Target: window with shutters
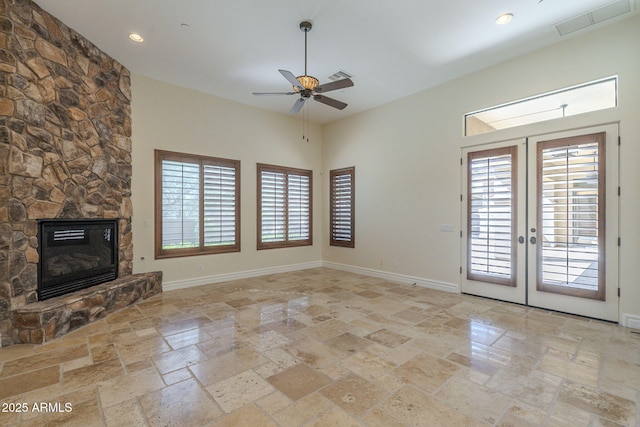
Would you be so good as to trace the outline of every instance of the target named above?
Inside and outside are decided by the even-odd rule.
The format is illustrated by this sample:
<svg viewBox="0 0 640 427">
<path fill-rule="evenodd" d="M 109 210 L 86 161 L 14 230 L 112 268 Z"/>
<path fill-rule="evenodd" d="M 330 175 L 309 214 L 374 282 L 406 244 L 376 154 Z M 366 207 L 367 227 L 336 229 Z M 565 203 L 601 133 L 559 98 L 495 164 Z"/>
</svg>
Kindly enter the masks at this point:
<svg viewBox="0 0 640 427">
<path fill-rule="evenodd" d="M 264 164 L 257 164 L 257 208 L 258 230 L 257 249 L 267 249 L 284 247 L 312 245 L 312 171 Z"/>
<path fill-rule="evenodd" d="M 155 150 L 155 203 L 156 213 L 155 258 L 164 258 L 240 251 L 240 161 Z"/>
<path fill-rule="evenodd" d="M 467 275 L 468 279 L 509 286 L 516 286 L 516 265 L 515 261 L 516 249 L 515 239 L 516 189 L 516 147 L 512 146 L 469 153 L 468 164 L 468 238 Z"/>
<path fill-rule="evenodd" d="M 542 237 L 538 246 L 539 273 L 537 286 L 538 290 L 601 300 L 605 299 L 605 260 L 604 256 L 605 192 L 604 180 L 605 164 L 605 133 L 594 134 L 540 142 L 537 147 L 538 155 L 538 201 L 539 207 L 538 228 Z"/>
<path fill-rule="evenodd" d="M 330 171 L 330 245 L 354 248 L 355 242 L 354 238 L 355 226 L 355 167 L 349 167 Z"/>
</svg>

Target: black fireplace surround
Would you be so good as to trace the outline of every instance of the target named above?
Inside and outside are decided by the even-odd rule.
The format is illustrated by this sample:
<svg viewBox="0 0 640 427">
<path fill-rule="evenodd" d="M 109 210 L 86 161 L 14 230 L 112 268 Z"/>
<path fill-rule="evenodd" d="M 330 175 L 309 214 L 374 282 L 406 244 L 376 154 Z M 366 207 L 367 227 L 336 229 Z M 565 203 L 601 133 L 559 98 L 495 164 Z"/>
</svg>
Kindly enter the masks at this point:
<svg viewBox="0 0 640 427">
<path fill-rule="evenodd" d="M 38 295 L 39 301 L 62 295 L 102 283 L 116 279 L 118 272 L 118 223 L 116 219 L 82 219 L 78 220 L 58 219 L 43 219 L 38 221 L 38 249 L 39 253 L 38 272 Z"/>
</svg>

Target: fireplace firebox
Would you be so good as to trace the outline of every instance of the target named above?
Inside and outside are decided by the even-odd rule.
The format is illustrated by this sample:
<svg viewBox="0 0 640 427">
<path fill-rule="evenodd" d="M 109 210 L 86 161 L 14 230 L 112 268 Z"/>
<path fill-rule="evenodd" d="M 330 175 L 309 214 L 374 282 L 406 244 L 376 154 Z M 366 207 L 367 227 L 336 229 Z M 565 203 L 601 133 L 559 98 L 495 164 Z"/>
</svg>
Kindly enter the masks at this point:
<svg viewBox="0 0 640 427">
<path fill-rule="evenodd" d="M 38 293 L 39 301 L 62 295 L 85 288 L 116 279 L 118 272 L 118 224 L 116 219 L 85 219 L 77 220 L 55 219 L 43 219 L 38 221 L 38 249 L 39 253 L 38 272 Z"/>
</svg>

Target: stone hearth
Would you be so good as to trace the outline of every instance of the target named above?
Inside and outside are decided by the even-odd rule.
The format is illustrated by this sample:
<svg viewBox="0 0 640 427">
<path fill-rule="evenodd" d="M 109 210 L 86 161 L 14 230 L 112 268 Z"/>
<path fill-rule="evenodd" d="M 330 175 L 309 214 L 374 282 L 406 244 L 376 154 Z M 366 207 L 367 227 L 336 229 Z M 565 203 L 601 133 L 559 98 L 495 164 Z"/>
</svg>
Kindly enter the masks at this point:
<svg viewBox="0 0 640 427">
<path fill-rule="evenodd" d="M 13 322 L 25 320 L 23 313 L 41 305 L 37 300 L 37 220 L 57 218 L 113 218 L 119 220 L 118 276 L 124 280 L 132 274 L 133 252 L 131 230 L 131 92 L 129 71 L 86 39 L 43 10 L 30 0 L 0 0 L 0 333 L 2 346 L 23 341 L 23 328 L 16 329 Z M 86 302 L 90 318 L 101 312 L 92 302 Z M 126 300 L 136 300 L 136 290 L 131 297 L 117 297 Z M 48 307 L 40 314 L 51 313 Z M 56 337 L 63 327 L 52 333 Z"/>
<path fill-rule="evenodd" d="M 102 318 L 108 314 L 126 307 L 161 292 L 162 273 L 156 272 L 128 276 L 62 296 L 26 305 L 14 312 L 14 327 L 18 340 L 23 343 L 29 343 L 40 344 L 63 335 L 73 330 Z"/>
</svg>

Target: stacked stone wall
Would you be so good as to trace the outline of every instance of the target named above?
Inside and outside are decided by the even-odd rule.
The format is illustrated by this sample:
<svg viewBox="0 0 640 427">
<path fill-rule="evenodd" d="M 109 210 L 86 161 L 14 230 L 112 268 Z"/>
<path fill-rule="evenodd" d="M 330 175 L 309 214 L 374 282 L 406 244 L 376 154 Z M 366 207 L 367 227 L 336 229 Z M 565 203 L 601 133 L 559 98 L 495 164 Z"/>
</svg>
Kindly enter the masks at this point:
<svg viewBox="0 0 640 427">
<path fill-rule="evenodd" d="M 37 220 L 45 218 L 119 218 L 119 271 L 120 276 L 131 274 L 133 253 L 131 234 L 131 95 L 129 71 L 90 42 L 29 0 L 0 0 L 0 332 L 3 346 L 19 341 L 14 331 L 12 313 L 24 306 L 37 300 Z"/>
</svg>

